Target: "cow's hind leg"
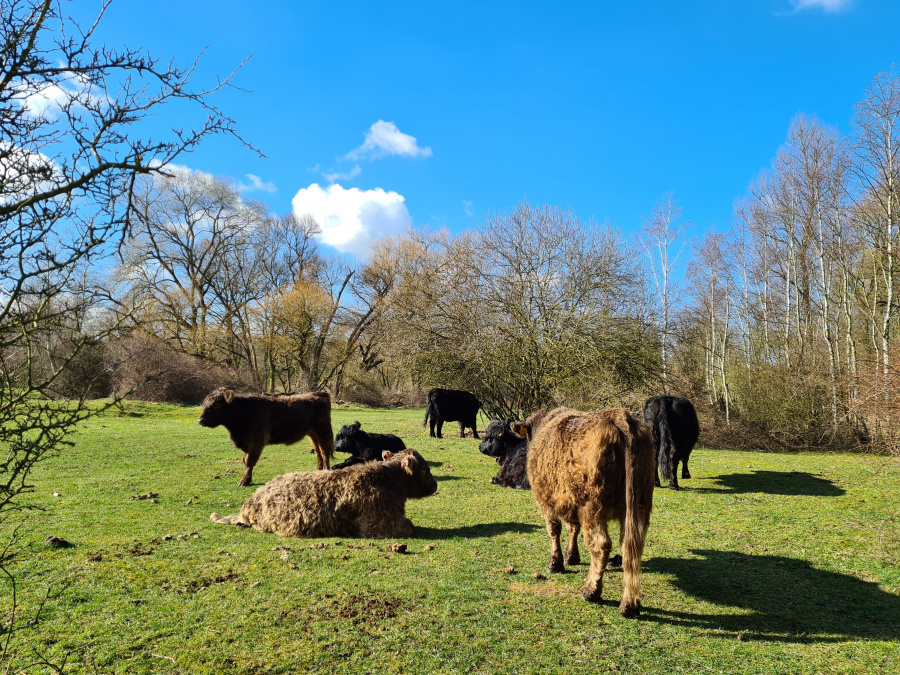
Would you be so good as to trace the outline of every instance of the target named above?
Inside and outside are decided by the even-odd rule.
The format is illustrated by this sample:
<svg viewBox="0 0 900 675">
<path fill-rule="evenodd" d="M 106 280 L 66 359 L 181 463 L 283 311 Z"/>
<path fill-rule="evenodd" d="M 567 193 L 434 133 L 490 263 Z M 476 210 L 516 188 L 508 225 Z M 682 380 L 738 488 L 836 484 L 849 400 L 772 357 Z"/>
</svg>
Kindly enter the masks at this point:
<svg viewBox="0 0 900 675">
<path fill-rule="evenodd" d="M 682 461 L 682 468 L 681 477 L 684 479 L 690 479 L 691 475 L 688 469 L 688 455 L 685 455 Z"/>
<path fill-rule="evenodd" d="M 545 516 L 546 526 L 551 545 L 550 560 L 547 568 L 549 573 L 560 573 L 565 571 L 560 542 L 560 536 L 562 527 L 560 521 L 550 516 Z"/>
<path fill-rule="evenodd" d="M 594 602 L 599 601 L 602 595 L 603 585 L 603 575 L 606 569 L 611 549 L 611 540 L 609 536 L 607 523 L 605 519 L 598 519 L 597 522 L 584 523 L 585 537 L 591 556 L 591 563 L 587 578 L 581 589 L 581 596 L 584 600 Z"/>
<path fill-rule="evenodd" d="M 237 485 L 240 486 L 248 486 L 252 484 L 252 475 L 253 469 L 259 458 L 263 447 L 261 444 L 251 444 L 243 454 L 243 460 L 245 469 L 241 478 Z"/>
<path fill-rule="evenodd" d="M 442 434 L 443 418 L 438 417 L 435 424 L 436 426 L 436 437 L 438 438 L 442 438 Z M 433 437 L 435 434 L 432 434 Z"/>
<path fill-rule="evenodd" d="M 576 565 L 581 563 L 580 555 L 578 547 L 578 539 L 580 532 L 580 525 L 576 523 L 567 523 L 566 524 L 568 535 L 567 549 L 565 556 L 565 564 L 570 565 Z"/>
<path fill-rule="evenodd" d="M 461 421 L 459 422 L 460 434 L 460 438 L 465 438 L 465 427 L 464 423 Z"/>
</svg>

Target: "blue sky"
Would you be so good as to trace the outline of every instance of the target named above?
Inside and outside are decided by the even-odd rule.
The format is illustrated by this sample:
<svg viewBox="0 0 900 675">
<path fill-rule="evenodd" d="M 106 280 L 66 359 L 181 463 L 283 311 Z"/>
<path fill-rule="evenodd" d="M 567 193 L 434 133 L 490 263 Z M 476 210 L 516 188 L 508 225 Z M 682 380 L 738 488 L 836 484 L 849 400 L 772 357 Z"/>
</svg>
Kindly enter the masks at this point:
<svg viewBox="0 0 900 675">
<path fill-rule="evenodd" d="M 310 211 L 326 224 L 325 241 L 347 252 L 364 252 L 368 241 L 411 224 L 462 230 L 474 226 L 489 212 L 509 209 L 522 199 L 571 208 L 583 219 L 606 221 L 626 232 L 635 232 L 658 199 L 670 190 L 697 231 L 728 228 L 733 203 L 772 158 L 785 139 L 791 119 L 802 111 L 847 132 L 853 108 L 871 77 L 900 60 L 900 3 L 895 0 L 702 0 L 623 2 L 287 2 L 116 0 L 101 25 L 100 41 L 142 47 L 185 63 L 208 45 L 195 81 L 204 85 L 251 57 L 233 81 L 248 91 L 224 91 L 214 99 L 237 120 L 241 134 L 267 155 L 261 159 L 228 138 L 215 139 L 182 160 L 191 168 L 232 177 L 279 214 L 295 208 Z M 67 10 L 85 18 L 100 7 L 98 0 L 80 0 Z"/>
</svg>

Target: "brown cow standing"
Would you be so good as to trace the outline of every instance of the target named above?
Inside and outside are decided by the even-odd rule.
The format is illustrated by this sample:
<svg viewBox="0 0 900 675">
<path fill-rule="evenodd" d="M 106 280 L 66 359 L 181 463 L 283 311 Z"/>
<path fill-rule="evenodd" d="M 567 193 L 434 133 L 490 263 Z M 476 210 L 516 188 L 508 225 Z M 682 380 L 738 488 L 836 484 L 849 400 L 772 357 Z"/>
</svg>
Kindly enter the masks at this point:
<svg viewBox="0 0 900 675">
<path fill-rule="evenodd" d="M 273 396 L 238 394 L 226 389 L 218 389 L 209 394 L 203 402 L 203 409 L 198 420 L 199 425 L 212 428 L 222 425 L 228 430 L 235 447 L 242 450 L 245 469 L 238 486 L 251 485 L 253 468 L 257 462 L 264 447 L 273 444 L 293 444 L 308 436 L 312 442 L 317 458 L 317 469 L 328 469 L 330 460 L 334 454 L 334 441 L 331 420 L 331 402 L 329 392 L 321 391 L 304 394 Z"/>
<path fill-rule="evenodd" d="M 405 503 L 408 498 L 423 498 L 436 493 L 437 484 L 430 471 L 429 465 L 418 452 L 408 449 L 395 454 L 385 451 L 383 462 L 369 462 L 327 472 L 299 472 L 279 476 L 258 489 L 243 505 L 239 514 L 230 516 L 211 514 L 210 519 L 216 523 L 250 526 L 264 532 L 272 532 L 282 536 L 305 537 L 345 536 L 378 538 L 411 536 L 414 524 L 405 516 Z"/>
<path fill-rule="evenodd" d="M 598 602 L 602 593 L 602 578 L 608 562 L 611 545 L 608 529 L 608 520 L 619 520 L 624 572 L 624 591 L 619 611 L 622 616 L 631 617 L 640 614 L 640 563 L 650 516 L 656 468 L 652 432 L 648 425 L 635 419 L 625 409 L 611 409 L 591 414 L 565 409 L 556 409 L 537 424 L 529 425 L 529 421 L 513 428 L 519 433 L 529 432 L 528 473 L 534 495 L 545 519 L 551 545 L 549 572 L 563 572 L 564 568 L 560 542 L 561 522 L 565 522 L 569 535 L 565 562 L 572 565 L 580 562 L 577 544 L 579 529 L 583 527 L 591 558 L 590 570 L 581 591 L 582 599 Z"/>
</svg>

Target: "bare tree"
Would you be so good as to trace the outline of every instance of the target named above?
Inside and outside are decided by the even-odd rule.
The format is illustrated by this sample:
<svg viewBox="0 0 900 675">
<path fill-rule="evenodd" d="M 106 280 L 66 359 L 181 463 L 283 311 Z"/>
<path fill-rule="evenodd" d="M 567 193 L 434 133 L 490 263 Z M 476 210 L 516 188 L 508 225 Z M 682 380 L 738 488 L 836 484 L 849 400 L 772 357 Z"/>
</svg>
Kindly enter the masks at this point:
<svg viewBox="0 0 900 675">
<path fill-rule="evenodd" d="M 11 542 L 22 509 L 27 509 L 28 475 L 39 461 L 64 447 L 74 426 L 98 410 L 84 405 L 83 399 L 71 403 L 54 400 L 55 386 L 66 366 L 110 329 L 109 323 L 83 320 L 104 296 L 85 282 L 88 273 L 127 234 L 134 214 L 134 185 L 141 175 L 161 174 L 167 164 L 213 133 L 234 134 L 232 121 L 210 102 L 209 95 L 229 82 L 223 79 L 208 89 L 194 89 L 190 83 L 193 67 L 183 68 L 161 61 L 140 50 L 111 48 L 92 44 L 97 23 L 84 29 L 63 14 L 62 5 L 52 0 L 13 0 L 0 6 L 0 213 L 0 535 Z M 144 124 L 164 104 L 180 104 L 180 120 L 170 133 L 149 135 Z M 16 546 L 0 547 L 0 572 L 14 585 L 12 567 Z M 49 360 L 39 358 L 39 346 L 47 337 L 59 335 Z M 14 632 L 8 629 L 0 650 L 0 664 L 10 658 L 10 637 Z"/>
<path fill-rule="evenodd" d="M 689 227 L 690 223 L 678 223 L 681 213 L 672 193 L 668 193 L 658 201 L 650 215 L 645 221 L 640 242 L 648 258 L 659 301 L 660 333 L 662 379 L 665 392 L 669 393 L 669 384 L 668 371 L 671 318 L 679 305 L 679 285 L 676 273 L 683 248 L 683 244 L 673 251 L 685 228 Z"/>
</svg>

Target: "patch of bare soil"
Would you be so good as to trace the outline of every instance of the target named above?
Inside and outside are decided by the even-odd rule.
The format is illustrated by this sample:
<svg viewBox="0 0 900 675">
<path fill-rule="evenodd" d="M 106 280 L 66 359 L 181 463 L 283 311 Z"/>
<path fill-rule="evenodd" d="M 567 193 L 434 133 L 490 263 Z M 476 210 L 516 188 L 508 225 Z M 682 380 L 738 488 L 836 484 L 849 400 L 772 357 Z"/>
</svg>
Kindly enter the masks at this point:
<svg viewBox="0 0 900 675">
<path fill-rule="evenodd" d="M 195 593 L 206 588 L 208 588 L 214 584 L 230 582 L 233 581 L 239 583 L 243 583 L 240 573 L 230 572 L 226 574 L 210 578 L 204 577 L 198 580 L 194 580 L 188 583 L 183 589 L 183 593 Z"/>
</svg>

